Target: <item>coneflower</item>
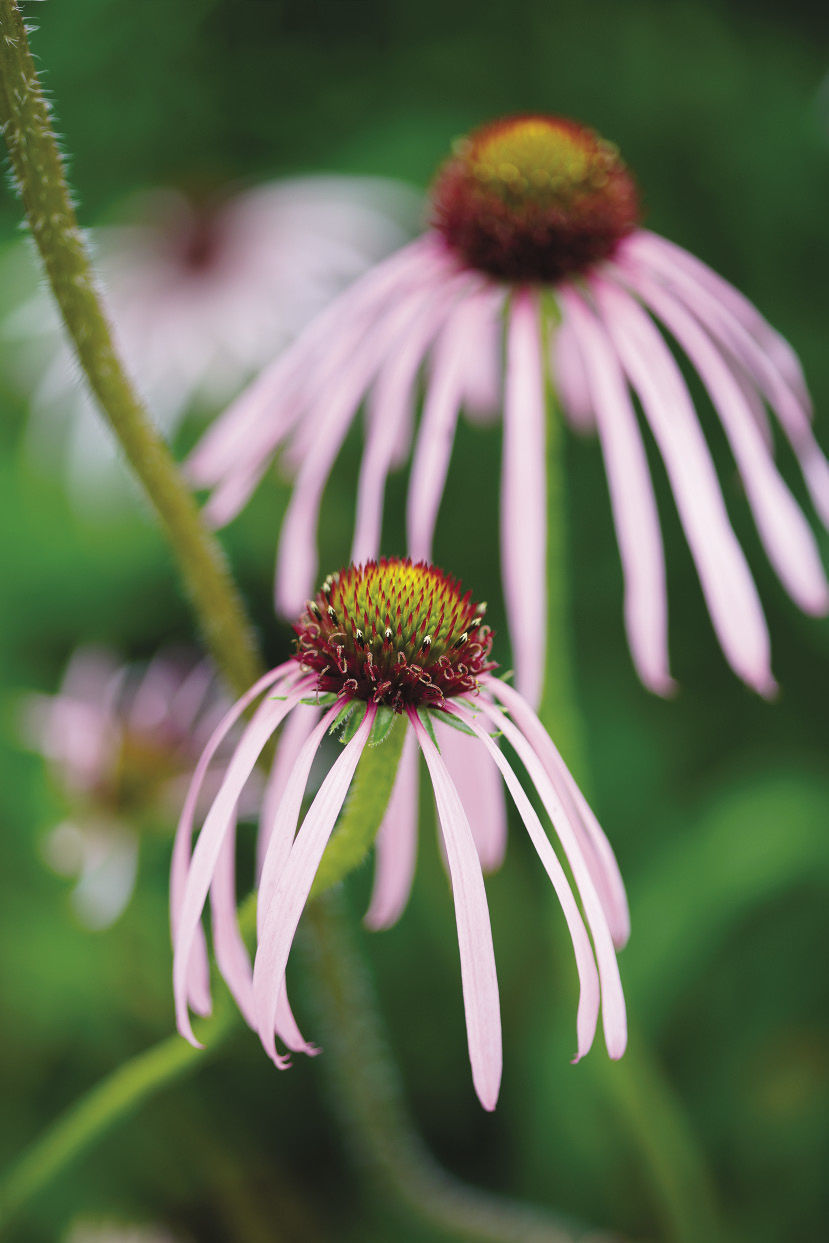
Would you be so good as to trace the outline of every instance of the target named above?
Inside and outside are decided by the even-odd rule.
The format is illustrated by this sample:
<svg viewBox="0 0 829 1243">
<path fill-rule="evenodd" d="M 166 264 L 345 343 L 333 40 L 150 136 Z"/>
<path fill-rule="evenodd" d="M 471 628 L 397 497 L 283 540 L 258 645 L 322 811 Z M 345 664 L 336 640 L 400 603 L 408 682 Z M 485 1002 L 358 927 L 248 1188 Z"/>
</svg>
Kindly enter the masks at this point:
<svg viewBox="0 0 829 1243">
<path fill-rule="evenodd" d="M 747 683 L 765 695 L 774 689 L 766 624 L 751 573 L 731 527 L 712 459 L 666 332 L 687 356 L 711 398 L 731 446 L 762 541 L 785 588 L 804 611 L 822 614 L 829 603 L 826 579 L 810 527 L 775 465 L 766 406 L 774 412 L 799 461 L 821 520 L 829 523 L 829 468 L 813 436 L 806 385 L 794 351 L 739 292 L 689 253 L 641 227 L 637 187 L 615 147 L 581 124 L 549 116 L 518 116 L 486 125 L 459 143 L 432 187 L 432 223 L 425 235 L 386 260 L 339 297 L 208 432 L 189 462 L 192 481 L 213 490 L 207 512 L 221 525 L 242 508 L 278 449 L 297 477 L 278 548 L 276 606 L 290 617 L 300 608 L 315 576 L 317 520 L 322 493 L 350 423 L 365 400 L 366 439 L 359 479 L 353 561 L 378 554 L 387 473 L 405 460 L 415 435 L 407 514 L 409 555 L 429 560 L 459 412 L 476 418 L 503 410 L 501 513 L 502 577 L 519 690 L 536 703 L 544 667 L 546 596 L 545 376 L 548 371 L 571 423 L 596 430 L 602 447 L 625 579 L 625 621 L 634 663 L 645 685 L 663 694 L 670 689 L 664 556 L 658 517 L 634 397 L 662 454 L 716 634 L 731 666 Z M 415 399 L 425 364 L 425 393 L 419 427 L 413 432 Z"/>
<path fill-rule="evenodd" d="M 277 1036 L 290 1048 L 314 1051 L 299 1034 L 285 998 L 285 972 L 294 934 L 363 751 L 393 728 L 408 730 L 388 808 L 378 834 L 376 878 L 369 919 L 377 926 L 389 922 L 403 905 L 412 879 L 416 814 L 414 763 L 421 752 L 431 778 L 454 898 L 469 1049 L 474 1085 L 484 1108 L 495 1107 L 501 1075 L 501 1027 L 494 953 L 480 854 L 469 818 L 478 816 L 481 796 L 454 780 L 439 743 L 458 730 L 479 764 L 500 772 L 559 899 L 572 938 L 580 983 L 575 1056 L 584 1056 L 593 1041 L 601 1002 L 606 1044 L 611 1057 L 621 1057 L 626 1043 L 625 1007 L 615 954 L 629 932 L 626 897 L 612 849 L 555 747 L 526 700 L 493 673 L 492 636 L 482 609 L 454 580 L 429 564 L 392 558 L 349 568 L 329 577 L 298 618 L 295 655 L 263 677 L 222 721 L 199 762 L 180 823 L 173 869 L 174 985 L 178 1029 L 195 1044 L 188 1011 L 188 981 L 207 894 L 213 895 L 213 936 L 218 964 L 240 1008 L 278 1067 L 288 1063 L 276 1046 Z M 234 913 L 235 807 L 267 741 L 284 721 L 288 730 L 299 713 L 315 715 L 293 742 L 287 765 L 278 748 L 259 821 L 261 869 L 257 895 L 258 944 L 252 969 Z M 258 697 L 260 701 L 238 744 L 191 853 L 194 805 L 214 752 L 236 720 Z M 545 827 L 492 732 L 502 735 L 518 757 L 554 829 L 574 879 L 584 918 Z M 344 744 L 296 831 L 312 764 L 327 734 L 341 727 Z"/>
</svg>

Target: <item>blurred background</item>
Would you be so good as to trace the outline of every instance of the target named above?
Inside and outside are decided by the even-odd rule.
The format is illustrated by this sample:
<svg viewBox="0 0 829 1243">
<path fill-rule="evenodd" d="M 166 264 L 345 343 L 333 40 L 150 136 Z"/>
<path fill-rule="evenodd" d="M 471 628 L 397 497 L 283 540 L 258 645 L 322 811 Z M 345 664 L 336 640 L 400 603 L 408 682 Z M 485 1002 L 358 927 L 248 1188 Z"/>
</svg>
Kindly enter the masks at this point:
<svg viewBox="0 0 829 1243">
<path fill-rule="evenodd" d="M 700 399 L 729 507 L 768 612 L 780 698 L 770 705 L 750 694 L 728 670 L 715 641 L 661 466 L 653 459 L 669 558 L 672 663 L 682 691 L 672 703 L 651 697 L 636 680 L 622 634 L 621 577 L 600 455 L 593 440 L 568 437 L 570 543 L 578 687 L 587 725 L 590 791 L 628 882 L 634 933 L 621 961 L 633 1033 L 630 1066 L 610 1067 L 600 1041 L 584 1064 L 571 1066 L 576 975 L 556 904 L 528 843 L 514 831 L 503 870 L 488 882 L 502 995 L 506 1059 L 501 1101 L 493 1117 L 480 1111 L 469 1079 L 452 910 L 425 797 L 418 878 L 410 907 L 393 931 L 362 937 L 415 1119 L 438 1158 L 471 1182 L 547 1205 L 628 1239 L 681 1241 L 683 1181 L 701 1167 L 723 1240 L 812 1242 L 826 1236 L 829 1207 L 829 985 L 824 963 L 829 885 L 829 784 L 826 706 L 829 624 L 803 618 L 785 596 L 763 554 L 727 449 Z M 360 245 L 334 273 L 333 287 L 417 228 L 429 179 L 455 137 L 491 116 L 528 109 L 583 119 L 618 144 L 641 184 L 649 225 L 699 255 L 742 288 L 800 352 L 815 400 L 818 435 L 829 446 L 826 205 L 829 200 L 829 10 L 798 0 L 781 6 L 766 0 L 515 0 L 508 6 L 440 0 L 77 0 L 29 7 L 41 28 L 32 40 L 54 102 L 84 225 L 117 228 L 146 208 L 145 193 L 161 186 L 204 203 L 279 178 L 325 173 L 399 180 L 412 190 L 381 188 L 387 235 L 360 226 Z M 121 915 L 92 928 L 49 844 L 53 827 L 78 814 L 71 793 L 33 747 L 26 696 L 54 694 L 75 648 L 94 643 L 133 663 L 195 643 L 192 622 L 156 528 L 133 490 L 84 476 L 85 451 L 55 452 L 80 400 L 71 383 L 41 383 L 58 338 L 25 369 L 34 338 L 51 339 L 33 260 L 20 241 L 20 207 L 10 190 L 1 199 L 0 520 L 2 526 L 0 836 L 1 1161 L 9 1161 L 50 1119 L 117 1063 L 173 1030 L 166 898 L 172 814 L 136 816 L 135 886 Z M 12 1237 L 32 1243 L 63 1239 L 86 1222 L 158 1223 L 179 1240 L 413 1240 L 440 1237 L 365 1188 L 330 1103 L 324 1056 L 277 1075 L 254 1036 L 242 1030 L 221 1057 L 155 1099 L 63 1174 L 22 1215 Z M 494 626 L 502 616 L 497 559 L 498 429 L 460 424 L 435 557 L 489 603 Z M 288 487 L 271 478 L 224 538 L 270 659 L 283 658 L 292 637 L 270 606 L 274 542 Z M 360 442 L 349 438 L 325 498 L 321 565 L 334 569 L 347 559 Z M 269 354 L 245 357 L 220 385 L 184 387 L 166 424 L 181 455 L 225 399 Z M 386 551 L 401 552 L 405 472 L 388 489 Z M 319 1036 L 297 956 L 291 987 L 306 1035 Z M 346 900 L 359 915 L 369 895 L 370 868 L 348 882 Z M 665 1093 L 683 1120 L 681 1142 L 663 1124 Z M 781 452 L 783 472 L 806 505 L 792 462 Z M 272 328 L 275 344 L 298 326 L 289 315 Z M 108 433 L 93 425 L 90 462 Z M 508 667 L 506 638 L 494 653 Z"/>
</svg>

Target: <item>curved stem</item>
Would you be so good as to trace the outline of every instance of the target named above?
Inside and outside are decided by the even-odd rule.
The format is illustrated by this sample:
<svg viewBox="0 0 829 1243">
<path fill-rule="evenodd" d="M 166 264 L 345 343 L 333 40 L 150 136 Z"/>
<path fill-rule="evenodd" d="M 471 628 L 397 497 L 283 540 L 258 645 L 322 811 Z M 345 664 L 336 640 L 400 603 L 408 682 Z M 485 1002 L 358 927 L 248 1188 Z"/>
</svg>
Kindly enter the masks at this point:
<svg viewBox="0 0 829 1243">
<path fill-rule="evenodd" d="M 374 991 L 349 921 L 345 919 L 337 896 L 329 894 L 309 906 L 305 926 L 305 945 L 315 969 L 311 977 L 315 987 L 315 999 L 325 1028 L 324 1045 L 342 1122 L 354 1140 L 357 1156 L 382 1182 L 406 1212 L 414 1211 L 458 1241 L 489 1243 L 574 1243 L 581 1233 L 546 1212 L 465 1184 L 438 1165 L 418 1137 L 407 1111 L 400 1079 L 377 1021 Z M 590 1232 L 591 1243 L 602 1243 L 602 1235 Z"/>
<path fill-rule="evenodd" d="M 722 1233 L 709 1172 L 682 1107 L 648 1043 L 633 1021 L 630 1025 L 629 1050 L 619 1062 L 597 1057 L 589 1060 L 592 1077 L 638 1155 L 651 1190 L 654 1212 L 660 1218 L 667 1243 L 694 1243 L 701 1239 L 715 1241 Z M 550 335 L 558 321 L 558 309 L 543 301 L 540 313 L 547 402 L 546 466 L 547 472 L 547 644 L 544 685 L 539 717 L 584 788 L 590 784 L 584 724 L 575 687 L 575 665 L 569 585 L 563 422 L 557 403 L 551 367 Z"/>
<path fill-rule="evenodd" d="M 88 251 L 74 211 L 58 146 L 51 126 L 49 105 L 41 90 L 28 44 L 26 28 L 15 0 L 0 0 L 0 121 L 29 227 L 42 259 L 48 279 L 86 377 L 102 411 L 159 518 L 214 659 L 238 694 L 246 690 L 261 672 L 253 632 L 219 544 L 201 522 L 195 502 L 161 438 L 156 433 L 115 349 L 112 333 L 97 290 Z"/>
<path fill-rule="evenodd" d="M 126 1118 L 169 1083 L 178 1081 L 204 1064 L 205 1057 L 212 1057 L 238 1025 L 235 1011 L 228 1005 L 217 1014 L 194 1025 L 199 1039 L 205 1042 L 206 1050 L 199 1051 L 177 1036 L 171 1036 L 127 1061 L 98 1083 L 76 1103 L 71 1106 L 5 1171 L 0 1183 L 0 1228 L 5 1225 L 62 1170 L 80 1153 L 105 1135 L 112 1126 Z"/>
</svg>

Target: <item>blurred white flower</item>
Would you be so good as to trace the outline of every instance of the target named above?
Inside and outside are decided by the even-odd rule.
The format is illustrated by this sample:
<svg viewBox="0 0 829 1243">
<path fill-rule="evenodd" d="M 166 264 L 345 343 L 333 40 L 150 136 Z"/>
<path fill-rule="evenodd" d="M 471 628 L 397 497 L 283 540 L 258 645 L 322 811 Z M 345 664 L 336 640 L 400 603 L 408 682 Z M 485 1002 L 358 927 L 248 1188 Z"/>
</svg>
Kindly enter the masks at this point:
<svg viewBox="0 0 829 1243">
<path fill-rule="evenodd" d="M 187 653 L 161 652 L 146 665 L 121 665 L 114 653 L 102 649 L 80 648 L 73 654 L 56 695 L 29 694 L 23 704 L 22 732 L 28 744 L 45 756 L 69 815 L 46 835 L 42 849 L 45 860 L 57 873 L 77 880 L 70 901 L 81 923 L 96 930 L 108 927 L 122 914 L 133 892 L 138 868 L 139 828 L 174 822 L 197 757 L 228 705 L 209 665 Z"/>
<path fill-rule="evenodd" d="M 404 242 L 418 222 L 420 197 L 404 185 L 383 179 L 315 176 L 272 183 L 239 192 L 192 201 L 174 189 L 157 190 L 134 197 L 123 214 L 123 223 L 93 231 L 91 241 L 120 352 L 163 433 L 172 434 L 187 409 L 195 405 L 217 408 L 224 404 L 335 295 L 375 262 Z M 98 485 L 94 493 L 123 493 L 123 473 L 112 469 L 116 451 L 83 384 L 48 290 L 34 288 L 35 267 L 27 247 L 16 246 L 2 265 L 2 282 L 19 301 L 7 310 L 3 334 L 13 346 L 7 368 L 14 382 L 31 398 L 33 446 L 39 456 L 69 456 L 71 482 L 88 499 L 90 481 Z M 65 435 L 55 429 L 63 422 Z"/>
<path fill-rule="evenodd" d="M 142 1225 L 80 1220 L 73 1224 L 65 1238 L 65 1243 L 179 1243 L 178 1237 L 161 1224 Z"/>
</svg>

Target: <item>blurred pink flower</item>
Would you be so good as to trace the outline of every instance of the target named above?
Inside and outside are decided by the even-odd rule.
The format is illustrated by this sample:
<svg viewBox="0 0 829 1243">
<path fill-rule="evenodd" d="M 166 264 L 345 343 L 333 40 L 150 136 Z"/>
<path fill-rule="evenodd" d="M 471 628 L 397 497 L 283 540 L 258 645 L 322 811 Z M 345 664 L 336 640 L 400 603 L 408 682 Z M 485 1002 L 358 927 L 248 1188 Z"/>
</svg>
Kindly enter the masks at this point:
<svg viewBox="0 0 829 1243">
<path fill-rule="evenodd" d="M 410 236 L 418 218 L 419 197 L 402 185 L 381 179 L 316 176 L 268 184 L 195 202 L 172 190 L 159 190 L 137 197 L 129 206 L 124 224 L 97 230 L 93 237 L 106 300 L 124 360 L 162 429 L 169 435 L 193 403 L 220 408 L 342 288 Z M 8 317 L 4 331 L 20 345 L 10 363 L 31 399 L 39 428 L 38 447 L 47 451 L 55 442 L 55 419 L 73 407 L 71 456 L 82 480 L 94 476 L 96 466 L 111 465 L 114 452 L 77 372 L 50 299 L 44 291 Z M 24 276 L 23 259 L 32 268 L 28 253 L 6 263 L 6 281 Z"/>
<path fill-rule="evenodd" d="M 276 606 L 288 616 L 300 608 L 314 580 L 316 531 L 322 490 L 360 403 L 366 400 L 366 441 L 359 478 L 352 558 L 356 561 L 378 554 L 386 477 L 409 456 L 420 370 L 426 367 L 425 396 L 414 448 L 407 507 L 408 552 L 429 559 L 460 410 L 477 420 L 502 410 L 501 555 L 503 585 L 519 690 L 537 703 L 543 677 L 546 621 L 545 371 L 549 370 L 570 424 L 599 434 L 625 578 L 625 621 L 633 660 L 644 683 L 656 692 L 670 692 L 665 567 L 659 520 L 634 397 L 663 458 L 715 631 L 732 669 L 762 695 L 774 691 L 767 626 L 752 576 L 730 524 L 714 465 L 683 376 L 660 326 L 671 336 L 698 374 L 724 427 L 767 555 L 791 597 L 809 614 L 826 612 L 829 594 L 814 535 L 775 464 L 768 405 L 794 450 L 819 517 L 829 524 L 829 467 L 812 434 L 810 401 L 795 352 L 739 292 L 692 255 L 640 226 L 637 190 L 615 147 L 584 127 L 558 118 L 533 116 L 495 122 L 462 141 L 436 178 L 431 229 L 342 293 L 208 431 L 188 462 L 193 483 L 212 489 L 206 512 L 220 526 L 242 509 L 278 449 L 297 478 L 281 532 L 276 575 Z"/>
<path fill-rule="evenodd" d="M 491 634 L 469 592 L 435 567 L 392 559 L 350 568 L 329 578 L 298 619 L 296 656 L 262 677 L 221 721 L 200 760 L 184 806 L 174 850 L 171 891 L 176 1012 L 179 1031 L 196 1045 L 188 1012 L 189 983 L 208 974 L 200 915 L 211 895 L 213 940 L 219 968 L 244 1015 L 279 1068 L 289 1063 L 276 1047 L 277 1036 L 289 1049 L 315 1052 L 298 1031 L 285 995 L 285 971 L 297 925 L 364 748 L 379 743 L 398 714 L 407 733 L 392 795 L 378 835 L 375 884 L 367 921 L 373 928 L 389 925 L 402 910 L 413 879 L 417 817 L 417 753 L 423 754 L 432 784 L 454 896 L 470 1059 L 476 1092 L 487 1110 L 495 1107 L 501 1076 L 501 1033 L 498 989 L 481 854 L 502 855 L 501 822 L 493 833 L 482 801 L 499 771 L 558 897 L 572 938 L 580 983 L 576 1058 L 583 1056 L 592 1045 L 601 1003 L 607 1052 L 620 1058 L 626 1045 L 626 1015 L 615 951 L 628 940 L 629 922 L 625 892 L 612 850 L 565 764 L 528 703 L 513 689 L 492 674 Z M 235 808 L 266 742 L 285 723 L 263 799 L 259 822 L 261 864 L 257 897 L 258 945 L 253 968 L 239 930 L 235 897 Z M 195 804 L 215 751 L 242 712 L 259 699 L 192 849 Z M 502 734 L 522 763 L 566 856 L 585 913 L 587 928 L 567 877 L 535 809 L 506 757 L 491 735 Z M 342 725 L 344 749 L 330 768 L 297 831 L 301 806 L 311 767 L 327 734 Z M 466 753 L 446 746 L 457 729 Z"/>
<path fill-rule="evenodd" d="M 45 859 L 58 873 L 78 878 L 71 899 L 80 920 L 93 929 L 107 927 L 122 913 L 133 892 L 137 872 L 139 830 L 174 820 L 194 763 L 228 705 L 209 666 L 181 653 L 162 652 L 146 666 L 121 665 L 113 653 L 100 649 L 80 648 L 73 654 L 57 695 L 27 695 L 23 710 L 23 728 L 27 741 L 49 761 L 58 790 L 68 805 L 69 817 L 52 830 L 44 844 Z"/>
</svg>

